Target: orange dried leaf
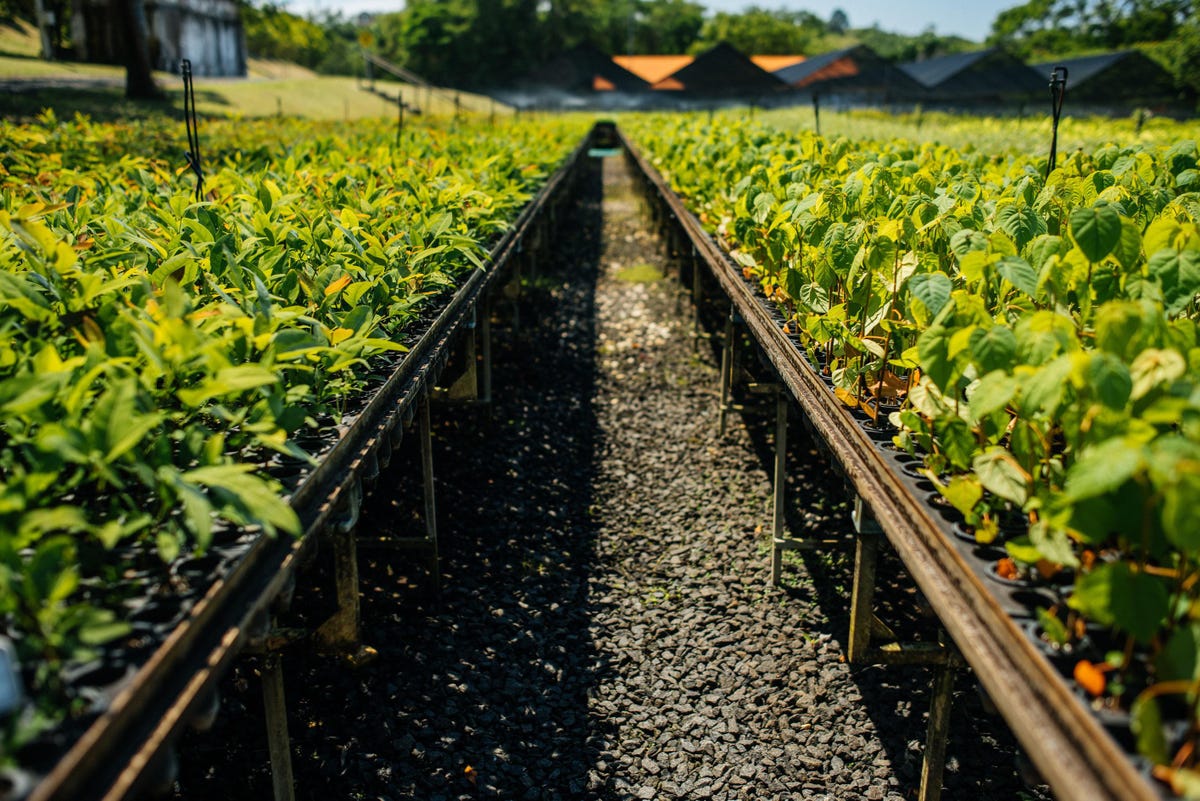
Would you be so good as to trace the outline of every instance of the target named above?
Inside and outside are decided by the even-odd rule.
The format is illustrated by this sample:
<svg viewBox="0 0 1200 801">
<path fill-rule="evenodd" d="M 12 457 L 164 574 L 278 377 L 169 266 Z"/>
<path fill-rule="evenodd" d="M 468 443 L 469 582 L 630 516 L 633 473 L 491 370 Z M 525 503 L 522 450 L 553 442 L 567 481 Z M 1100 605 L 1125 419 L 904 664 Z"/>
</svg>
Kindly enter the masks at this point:
<svg viewBox="0 0 1200 801">
<path fill-rule="evenodd" d="M 838 399 L 847 406 L 853 408 L 858 408 L 859 402 L 857 395 L 851 391 L 840 387 L 835 389 L 835 394 Z"/>
<path fill-rule="evenodd" d="M 1106 686 L 1106 680 L 1102 671 L 1095 665 L 1087 660 L 1080 660 L 1076 665 L 1073 672 L 1075 681 L 1087 692 L 1094 697 L 1102 695 Z"/>
<path fill-rule="evenodd" d="M 1044 559 L 1039 559 L 1036 564 L 1036 568 L 1040 576 L 1044 579 L 1050 579 L 1062 570 L 1062 566 L 1057 563 Z"/>
<path fill-rule="evenodd" d="M 1019 578 L 1019 572 L 1013 559 L 1005 557 L 997 561 L 996 570 L 997 575 L 1004 579 L 1011 580 L 1015 580 Z"/>
</svg>

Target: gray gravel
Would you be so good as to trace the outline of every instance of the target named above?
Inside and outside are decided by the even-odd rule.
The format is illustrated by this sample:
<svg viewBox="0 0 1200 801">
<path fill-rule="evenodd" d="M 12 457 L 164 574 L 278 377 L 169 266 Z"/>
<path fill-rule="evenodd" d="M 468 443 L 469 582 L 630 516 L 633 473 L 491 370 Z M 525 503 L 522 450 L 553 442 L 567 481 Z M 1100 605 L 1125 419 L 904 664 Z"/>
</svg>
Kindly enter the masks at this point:
<svg viewBox="0 0 1200 801">
<path fill-rule="evenodd" d="M 446 589 L 438 600 L 426 597 L 411 560 L 384 551 L 363 552 L 364 640 L 380 652 L 377 661 L 355 670 L 299 647 L 285 657 L 298 797 L 392 799 L 908 799 L 916 796 L 931 672 L 921 668 L 851 667 L 844 660 L 851 559 L 842 551 L 791 560 L 785 589 L 769 583 L 770 464 L 766 421 L 734 415 L 726 438 L 716 437 L 716 371 L 712 345 L 692 342 L 690 312 L 678 312 L 674 281 L 622 281 L 623 270 L 644 263 L 668 271 L 658 238 L 646 229 L 620 160 L 603 161 L 603 205 L 598 174 L 526 299 L 520 332 L 500 332 L 497 348 L 497 401 L 492 420 L 461 410 L 439 411 L 436 449 Z M 189 740 L 179 797 L 265 798 L 270 789 L 249 662 L 227 683 L 225 713 L 214 734 Z M 983 714 L 969 674 L 958 679 L 944 797 L 1017 799 L 1025 791 L 1014 769 L 1014 746 L 1002 723 Z M 843 484 L 817 455 L 801 442 L 792 450 L 793 525 L 826 536 L 850 537 Z M 382 534 L 407 527 L 420 496 L 414 467 L 397 461 L 383 481 L 363 525 Z M 915 592 L 891 558 L 883 559 L 881 599 L 915 635 L 929 635 Z M 293 625 L 316 622 L 328 601 L 319 589 L 301 593 Z"/>
</svg>

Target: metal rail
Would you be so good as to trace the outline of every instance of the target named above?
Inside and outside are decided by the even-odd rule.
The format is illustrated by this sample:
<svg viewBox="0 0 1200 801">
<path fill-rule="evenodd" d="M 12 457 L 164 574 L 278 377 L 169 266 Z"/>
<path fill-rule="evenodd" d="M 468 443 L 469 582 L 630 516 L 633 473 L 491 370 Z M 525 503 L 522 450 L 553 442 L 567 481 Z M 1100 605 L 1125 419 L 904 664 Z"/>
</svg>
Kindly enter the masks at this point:
<svg viewBox="0 0 1200 801">
<path fill-rule="evenodd" d="M 173 759 L 169 747 L 183 725 L 202 711 L 226 669 L 247 643 L 266 634 L 272 602 L 293 583 L 298 568 L 315 552 L 318 538 L 341 510 L 356 516 L 362 480 L 378 468 L 380 450 L 392 447 L 394 429 L 408 419 L 445 364 L 450 346 L 473 317 L 476 303 L 513 264 L 539 219 L 567 191 L 587 150 L 590 134 L 551 176 L 490 253 L 486 268 L 473 271 L 362 412 L 344 427 L 339 440 L 288 499 L 301 521 L 303 536 L 297 539 L 260 536 L 228 575 L 216 581 L 186 619 L 176 627 L 113 700 L 106 712 L 96 720 L 32 791 L 28 801 L 112 800 L 134 797 L 162 783 L 163 767 Z"/>
<path fill-rule="evenodd" d="M 1012 618 L 1020 604 L 983 579 L 984 562 L 951 535 L 909 479 L 897 469 L 899 463 L 879 449 L 811 367 L 803 353 L 784 333 L 757 287 L 747 281 L 657 172 L 621 133 L 621 142 L 662 209 L 667 223 L 683 231 L 696 259 L 704 263 L 725 292 L 782 381 L 841 466 L 850 484 L 872 511 L 882 529 L 953 640 L 1056 795 L 1068 801 L 1156 801 L 1162 797 L 1046 658 L 1040 655 Z"/>
</svg>

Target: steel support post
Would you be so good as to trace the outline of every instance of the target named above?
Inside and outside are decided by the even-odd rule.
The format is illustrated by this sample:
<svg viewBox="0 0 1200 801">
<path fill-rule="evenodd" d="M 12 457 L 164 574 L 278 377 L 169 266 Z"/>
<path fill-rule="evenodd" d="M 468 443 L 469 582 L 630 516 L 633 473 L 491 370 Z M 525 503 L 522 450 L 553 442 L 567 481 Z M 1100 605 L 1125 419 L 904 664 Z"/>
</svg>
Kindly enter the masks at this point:
<svg viewBox="0 0 1200 801">
<path fill-rule="evenodd" d="M 926 745 L 922 766 L 918 797 L 919 801 L 939 801 L 941 795 L 953 689 L 956 668 L 950 663 L 936 667 L 928 721 Z"/>
<path fill-rule="evenodd" d="M 772 585 L 779 585 L 782 569 L 782 554 L 787 541 L 785 534 L 786 459 L 788 439 L 788 417 L 789 405 L 787 393 L 780 388 L 776 392 L 776 409 L 775 452 L 773 486 L 772 559 Z"/>
<path fill-rule="evenodd" d="M 318 640 L 328 648 L 349 651 L 355 650 L 359 644 L 360 598 L 357 552 L 356 529 L 360 513 L 362 497 L 361 486 L 357 480 L 352 483 L 339 516 L 332 522 L 330 534 L 334 554 L 333 567 L 338 610 L 315 632 Z"/>
<path fill-rule="evenodd" d="M 704 337 L 701 322 L 701 309 L 703 298 L 702 271 L 698 260 L 694 260 L 693 264 L 691 293 L 694 317 L 693 324 L 693 347 L 695 351 L 699 352 L 699 343 Z"/>
<path fill-rule="evenodd" d="M 490 295 L 484 305 L 478 331 L 480 342 L 480 350 L 481 358 L 479 376 L 479 402 L 490 407 L 492 400 L 492 368 L 491 303 Z"/>
<path fill-rule="evenodd" d="M 272 653 L 266 656 L 261 677 L 266 727 L 275 801 L 295 801 L 294 787 L 281 658 L 279 654 Z"/>
<path fill-rule="evenodd" d="M 422 466 L 422 475 L 426 537 L 430 545 L 429 566 L 431 576 L 434 582 L 435 591 L 441 592 L 441 575 L 438 545 L 436 510 L 436 497 L 434 481 L 431 425 L 429 400 L 427 395 L 422 401 L 418 413 L 419 419 L 418 423 Z"/>
<path fill-rule="evenodd" d="M 514 337 L 520 334 L 520 303 L 522 291 L 522 265 L 525 260 L 525 253 L 527 242 L 522 242 L 522 250 L 517 258 L 513 258 L 513 272 L 511 280 L 506 288 L 505 293 L 511 301 L 512 307 L 511 327 Z"/>
<path fill-rule="evenodd" d="M 727 317 L 722 345 L 722 356 L 720 368 L 720 386 L 718 424 L 718 430 L 719 436 L 724 436 L 726 432 L 728 411 L 732 386 L 732 364 L 735 311 L 731 308 Z"/>
<path fill-rule="evenodd" d="M 869 652 L 874 615 L 873 608 L 880 532 L 877 522 L 869 516 L 861 498 L 856 497 L 853 517 L 856 530 L 858 534 L 857 538 L 852 589 L 850 629 L 848 658 L 851 663 L 866 662 Z"/>
</svg>

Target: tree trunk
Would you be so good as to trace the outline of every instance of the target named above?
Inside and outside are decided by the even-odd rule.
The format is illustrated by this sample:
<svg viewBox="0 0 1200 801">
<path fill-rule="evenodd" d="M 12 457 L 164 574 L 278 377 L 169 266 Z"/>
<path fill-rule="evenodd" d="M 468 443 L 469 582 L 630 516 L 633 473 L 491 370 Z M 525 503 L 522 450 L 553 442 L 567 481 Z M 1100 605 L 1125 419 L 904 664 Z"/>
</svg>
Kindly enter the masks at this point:
<svg viewBox="0 0 1200 801">
<path fill-rule="evenodd" d="M 117 23 L 125 53 L 126 79 L 126 97 L 132 99 L 160 99 L 163 95 L 154 81 L 150 59 L 145 8 L 142 0 L 111 0 L 114 17 Z"/>
<path fill-rule="evenodd" d="M 50 26 L 44 5 L 43 0 L 35 0 L 34 6 L 36 22 L 39 30 L 42 51 L 41 55 L 44 60 L 51 61 L 55 60 L 56 54 L 54 50 L 50 35 Z"/>
</svg>

